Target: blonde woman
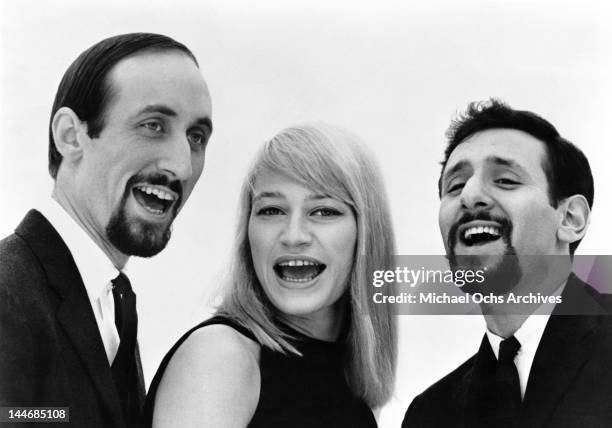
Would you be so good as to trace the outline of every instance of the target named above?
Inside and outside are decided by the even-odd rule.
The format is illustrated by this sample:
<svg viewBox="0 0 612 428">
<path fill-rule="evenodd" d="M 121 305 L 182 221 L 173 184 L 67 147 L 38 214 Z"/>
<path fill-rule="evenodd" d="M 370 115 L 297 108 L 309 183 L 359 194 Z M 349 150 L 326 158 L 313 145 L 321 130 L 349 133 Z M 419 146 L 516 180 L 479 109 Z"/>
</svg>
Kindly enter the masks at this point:
<svg viewBox="0 0 612 428">
<path fill-rule="evenodd" d="M 215 317 L 193 328 L 173 347 L 163 361 L 152 383 L 145 411 L 145 421 L 155 427 L 376 427 L 372 410 L 388 401 L 393 387 L 396 353 L 395 322 L 387 307 L 371 303 L 367 271 L 391 266 L 394 243 L 386 197 L 379 172 L 370 155 L 353 135 L 334 126 L 316 125 L 288 128 L 267 142 L 256 157 L 243 185 L 234 257 L 227 293 Z"/>
</svg>

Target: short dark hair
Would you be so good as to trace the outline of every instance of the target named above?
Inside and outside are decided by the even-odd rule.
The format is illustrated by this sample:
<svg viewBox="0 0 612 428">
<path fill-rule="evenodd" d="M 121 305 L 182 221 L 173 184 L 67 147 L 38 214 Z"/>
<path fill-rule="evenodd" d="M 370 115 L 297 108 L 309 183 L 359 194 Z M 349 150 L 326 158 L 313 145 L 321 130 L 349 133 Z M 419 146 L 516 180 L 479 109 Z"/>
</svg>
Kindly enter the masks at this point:
<svg viewBox="0 0 612 428">
<path fill-rule="evenodd" d="M 456 147 L 469 137 L 479 132 L 491 129 L 512 129 L 519 130 L 528 134 L 539 140 L 544 144 L 547 156 L 542 166 L 548 181 L 550 203 L 555 208 L 561 200 L 576 194 L 584 195 L 590 208 L 593 204 L 594 192 L 593 179 L 589 163 L 583 152 L 569 141 L 563 138 L 552 124 L 533 112 L 513 109 L 501 100 L 491 98 L 487 101 L 470 103 L 464 113 L 459 115 L 451 124 L 446 133 L 448 144 L 445 151 L 441 174 L 438 184 L 439 195 L 441 196 L 441 179 L 449 157 Z M 573 254 L 580 241 L 570 243 L 570 254 Z"/>
<path fill-rule="evenodd" d="M 82 53 L 70 66 L 65 73 L 59 85 L 51 113 L 49 128 L 49 136 L 48 167 L 51 177 L 55 179 L 62 160 L 62 156 L 55 147 L 52 131 L 53 118 L 60 107 L 70 107 L 81 120 L 87 122 L 88 128 L 88 135 L 92 138 L 97 138 L 105 126 L 104 119 L 105 111 L 113 95 L 113 91 L 107 78 L 110 72 L 117 63 L 126 58 L 145 51 L 155 51 L 178 50 L 189 56 L 198 67 L 197 60 L 191 51 L 183 44 L 163 35 L 148 33 L 130 33 L 107 38 L 97 43 Z"/>
</svg>

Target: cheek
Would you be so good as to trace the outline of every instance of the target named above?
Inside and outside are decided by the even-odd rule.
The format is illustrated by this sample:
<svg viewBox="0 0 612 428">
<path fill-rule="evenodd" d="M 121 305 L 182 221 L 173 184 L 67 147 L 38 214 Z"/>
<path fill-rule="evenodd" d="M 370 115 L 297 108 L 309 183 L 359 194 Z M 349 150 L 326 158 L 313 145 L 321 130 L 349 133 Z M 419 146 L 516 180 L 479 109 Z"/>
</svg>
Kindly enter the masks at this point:
<svg viewBox="0 0 612 428">
<path fill-rule="evenodd" d="M 262 281 L 261 275 L 264 273 L 266 265 L 266 256 L 268 253 L 268 243 L 271 242 L 265 228 L 250 220 L 248 228 L 248 239 L 251 252 L 252 261 L 258 276 Z"/>
<path fill-rule="evenodd" d="M 557 217 L 555 212 L 549 209 L 545 209 L 537 213 L 533 217 L 533 221 L 528 224 L 535 234 L 536 233 L 545 234 L 550 236 L 552 238 L 555 234 L 558 227 L 557 221 Z"/>
<path fill-rule="evenodd" d="M 441 202 L 438 217 L 438 222 L 440 230 L 445 239 L 447 234 L 450 229 L 452 221 L 452 212 L 451 205 L 447 202 Z"/>
<path fill-rule="evenodd" d="M 79 192 L 84 200 L 97 207 L 103 207 L 110 204 L 111 205 L 117 203 L 123 195 L 119 190 L 124 190 L 119 188 L 119 178 L 115 175 L 114 171 L 105 170 L 99 165 L 91 165 L 88 169 L 84 170 L 82 175 L 76 180 L 78 184 Z"/>
<path fill-rule="evenodd" d="M 197 182 L 203 171 L 205 163 L 205 156 L 204 152 L 200 153 L 196 153 L 192 155 L 192 178 L 191 178 L 194 183 Z"/>
<path fill-rule="evenodd" d="M 525 208 L 524 214 L 520 216 L 520 220 L 513 222 L 514 229 L 513 234 L 516 240 L 522 239 L 527 243 L 537 244 L 552 241 L 556 238 L 556 234 L 559 224 L 559 220 L 555 209 L 548 205 L 546 206 L 533 204 Z"/>
<path fill-rule="evenodd" d="M 329 233 L 326 235 L 331 248 L 332 254 L 336 255 L 338 262 L 338 269 L 339 273 L 346 274 L 350 272 L 353 262 L 355 250 L 357 243 L 357 228 L 355 222 L 353 220 L 337 228 L 334 232 Z"/>
</svg>

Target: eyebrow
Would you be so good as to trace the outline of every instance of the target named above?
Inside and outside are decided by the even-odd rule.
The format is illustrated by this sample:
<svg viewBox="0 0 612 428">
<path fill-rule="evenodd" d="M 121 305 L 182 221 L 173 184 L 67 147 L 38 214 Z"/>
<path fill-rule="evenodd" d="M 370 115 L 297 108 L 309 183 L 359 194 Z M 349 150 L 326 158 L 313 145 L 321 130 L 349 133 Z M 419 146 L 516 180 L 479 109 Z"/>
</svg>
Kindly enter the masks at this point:
<svg viewBox="0 0 612 428">
<path fill-rule="evenodd" d="M 275 191 L 265 191 L 258 194 L 253 197 L 253 202 L 266 198 L 282 198 L 285 196 L 281 192 Z M 319 200 L 324 199 L 331 198 L 331 196 L 327 195 L 311 193 L 307 196 L 306 200 Z"/>
<path fill-rule="evenodd" d="M 170 108 L 164 105 L 158 104 L 152 104 L 144 107 L 138 114 L 138 115 L 154 113 L 159 113 L 171 117 L 176 117 L 178 116 L 177 112 Z M 201 126 L 207 126 L 212 134 L 213 127 L 211 119 L 207 117 L 203 117 L 196 119 L 195 124 Z"/>
<path fill-rule="evenodd" d="M 138 114 L 156 113 L 160 113 L 171 117 L 176 117 L 177 113 L 172 109 L 166 106 L 158 104 L 152 104 L 154 105 L 149 105 L 145 106 L 142 110 L 140 110 Z"/>
<path fill-rule="evenodd" d="M 496 156 L 491 156 L 486 159 L 486 161 L 492 163 L 497 166 L 501 166 L 510 168 L 516 170 L 526 177 L 532 177 L 528 170 L 523 166 L 517 162 L 511 159 L 503 158 Z"/>
<path fill-rule="evenodd" d="M 498 166 L 503 166 L 518 169 L 522 172 L 526 172 L 525 168 L 513 160 L 504 158 L 497 156 L 490 156 L 484 159 L 486 163 L 491 163 Z M 443 182 L 445 182 L 448 178 L 450 176 L 470 165 L 470 162 L 466 160 L 463 160 L 454 165 L 454 166 L 444 173 Z"/>
<path fill-rule="evenodd" d="M 445 171 L 444 173 L 443 180 L 441 181 L 445 182 L 448 178 L 450 176 L 469 165 L 468 161 L 463 160 L 457 163 L 451 168 Z"/>
</svg>

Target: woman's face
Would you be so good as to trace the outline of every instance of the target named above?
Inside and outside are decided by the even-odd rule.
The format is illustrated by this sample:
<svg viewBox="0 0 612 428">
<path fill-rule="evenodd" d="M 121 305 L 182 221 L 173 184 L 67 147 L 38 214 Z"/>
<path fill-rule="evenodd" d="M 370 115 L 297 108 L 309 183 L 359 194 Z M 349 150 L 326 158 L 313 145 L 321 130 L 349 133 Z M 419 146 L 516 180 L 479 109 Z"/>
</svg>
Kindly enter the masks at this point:
<svg viewBox="0 0 612 428">
<path fill-rule="evenodd" d="M 357 236 L 356 220 L 352 210 L 347 204 L 314 191 L 281 174 L 268 171 L 261 173 L 256 177 L 253 198 L 253 205 L 249 221 L 248 235 L 255 271 L 265 293 L 277 309 L 293 320 L 306 319 L 318 322 L 335 321 L 337 312 L 334 305 L 345 291 L 352 266 Z"/>
</svg>

